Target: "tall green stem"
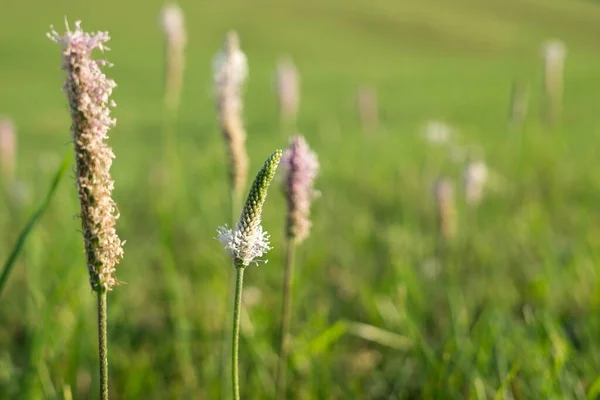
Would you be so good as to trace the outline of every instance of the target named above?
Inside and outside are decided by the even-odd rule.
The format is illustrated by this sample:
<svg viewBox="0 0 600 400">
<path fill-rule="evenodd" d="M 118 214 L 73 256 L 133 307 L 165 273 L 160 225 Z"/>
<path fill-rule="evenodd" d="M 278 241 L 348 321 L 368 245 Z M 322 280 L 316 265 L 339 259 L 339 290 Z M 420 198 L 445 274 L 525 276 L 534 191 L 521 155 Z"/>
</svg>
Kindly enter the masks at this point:
<svg viewBox="0 0 600 400">
<path fill-rule="evenodd" d="M 55 174 L 52 182 L 44 198 L 19 235 L 17 241 L 7 259 L 0 274 L 0 295 L 1 295 L 9 276 L 16 264 L 17 259 L 21 252 L 29 235 L 40 219 L 46 211 L 63 176 L 68 169 L 72 156 L 70 151 L 67 151 L 64 156 L 62 161 Z"/>
<path fill-rule="evenodd" d="M 276 380 L 277 398 L 282 400 L 285 396 L 286 376 L 286 368 L 287 360 L 290 344 L 289 332 L 291 320 L 291 304 L 294 262 L 295 244 L 293 238 L 287 237 L 286 249 L 283 290 L 283 295 L 280 332 L 280 349 L 276 375 Z"/>
<path fill-rule="evenodd" d="M 236 273 L 237 271 L 236 279 L 235 298 L 233 320 L 233 329 L 232 352 L 232 375 L 233 397 L 234 400 L 240 400 L 239 387 L 239 374 L 238 370 L 239 348 L 240 323 L 241 317 L 242 293 L 243 286 L 244 266 L 236 266 Z"/>
<path fill-rule="evenodd" d="M 221 382 L 220 398 L 228 397 L 227 394 L 227 371 L 230 369 L 228 356 L 232 353 L 231 344 L 229 340 L 231 336 L 230 324 L 227 322 L 229 317 L 228 313 L 232 306 L 232 298 L 229 293 L 233 287 L 233 276 L 230 271 L 227 277 L 227 282 L 228 294 L 226 307 L 222 317 L 223 334 L 221 340 L 221 347 L 219 363 L 219 374 Z M 230 220 L 232 228 L 236 227 L 237 220 L 241 206 L 241 201 L 240 192 L 232 188 L 230 192 L 231 210 Z"/>
<path fill-rule="evenodd" d="M 109 396 L 108 393 L 108 365 L 107 342 L 107 294 L 106 290 L 100 290 L 98 293 L 98 333 L 99 355 L 99 365 L 100 387 L 100 400 L 108 400 Z"/>
</svg>

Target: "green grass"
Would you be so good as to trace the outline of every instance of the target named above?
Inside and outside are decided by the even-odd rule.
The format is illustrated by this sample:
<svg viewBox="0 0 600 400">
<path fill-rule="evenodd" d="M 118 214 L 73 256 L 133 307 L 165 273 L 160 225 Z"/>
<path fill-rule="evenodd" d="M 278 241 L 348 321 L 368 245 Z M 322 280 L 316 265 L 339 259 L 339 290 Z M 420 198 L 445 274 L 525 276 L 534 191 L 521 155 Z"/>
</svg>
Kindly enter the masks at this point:
<svg viewBox="0 0 600 400">
<path fill-rule="evenodd" d="M 291 398 L 572 399 L 596 398 L 600 392 L 600 280 L 598 268 L 600 241 L 598 134 L 600 3 L 581 0 L 434 0 L 346 0 L 183 2 L 189 33 L 188 60 L 178 130 L 178 148 L 182 177 L 168 177 L 175 202 L 169 214 L 169 239 L 160 232 L 158 170 L 161 161 L 162 41 L 156 18 L 162 2 L 141 0 L 90 2 L 21 0 L 2 4 L 0 15 L 0 112 L 14 118 L 19 134 L 18 179 L 26 195 L 15 208 L 6 195 L 0 201 L 0 264 L 7 258 L 21 230 L 46 191 L 62 155 L 70 146 L 68 105 L 60 89 L 63 81 L 58 47 L 43 36 L 51 23 L 62 29 L 63 16 L 82 20 L 85 30 L 109 30 L 113 39 L 106 57 L 116 65 L 106 72 L 119 83 L 115 91 L 117 127 L 113 130 L 115 197 L 120 209 L 119 235 L 128 242 L 117 275 L 124 283 L 109 295 L 109 353 L 112 399 L 218 398 L 221 392 L 220 341 L 229 296 L 228 279 L 235 272 L 215 238 L 216 227 L 229 221 L 229 206 L 225 154 L 210 95 L 210 61 L 228 28 L 237 29 L 251 64 L 245 107 L 252 175 L 270 152 L 287 144 L 279 129 L 271 77 L 279 54 L 291 54 L 303 76 L 300 130 L 321 159 L 322 173 L 317 184 L 323 196 L 315 203 L 313 235 L 298 250 L 292 350 L 288 380 Z M 97 396 L 95 304 L 85 265 L 74 182 L 65 178 L 42 220 L 32 233 L 0 299 L 0 398 L 87 399 Z M 274 241 L 268 264 L 247 268 L 245 290 L 257 298 L 243 315 L 240 363 L 242 399 L 273 398 L 281 293 L 285 202 L 275 185 L 265 206 L 264 225 Z M 418 134 L 428 119 L 443 119 L 460 131 L 462 144 L 481 146 L 489 166 L 506 181 L 501 190 L 491 192 L 476 212 L 469 212 L 458 196 L 460 234 L 444 255 L 440 276 L 429 278 L 425 266 L 435 255 L 435 216 L 430 186 L 439 173 L 460 180 L 460 167 L 449 162 L 444 151 L 427 145 Z M 565 105 L 561 123 L 549 131 L 539 121 L 541 71 L 539 45 L 548 38 L 562 38 L 569 47 L 565 77 Z M 376 137 L 362 137 L 351 96 L 365 82 L 378 88 L 383 129 Z M 507 121 L 510 86 L 515 77 L 530 82 L 530 112 L 522 132 L 510 131 Z M 195 380 L 186 379 L 183 361 L 194 365 Z M 179 279 L 164 277 L 172 257 Z"/>
</svg>

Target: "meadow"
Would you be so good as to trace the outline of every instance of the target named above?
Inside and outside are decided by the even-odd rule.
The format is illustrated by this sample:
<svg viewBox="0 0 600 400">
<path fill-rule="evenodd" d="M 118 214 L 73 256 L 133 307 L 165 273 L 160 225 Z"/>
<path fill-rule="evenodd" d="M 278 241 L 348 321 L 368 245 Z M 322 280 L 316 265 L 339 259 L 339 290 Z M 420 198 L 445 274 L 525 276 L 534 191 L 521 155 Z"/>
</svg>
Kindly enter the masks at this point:
<svg viewBox="0 0 600 400">
<path fill-rule="evenodd" d="M 600 2 L 588 0 L 398 0 L 346 0 L 178 2 L 185 13 L 188 40 L 184 83 L 176 131 L 177 166 L 163 167 L 163 37 L 157 20 L 163 2 L 137 0 L 104 2 L 5 0 L 0 5 L 0 113 L 15 122 L 18 140 L 16 182 L 4 186 L 0 202 L 0 266 L 8 256 L 23 226 L 44 196 L 65 152 L 72 158 L 68 104 L 61 90 L 64 79 L 58 47 L 45 37 L 51 23 L 61 32 L 65 15 L 72 21 L 82 19 L 84 30 L 107 30 L 112 38 L 104 57 L 115 64 L 105 72 L 119 84 L 114 93 L 116 125 L 109 136 L 116 157 L 112 170 L 119 209 L 118 234 L 128 242 L 116 275 L 122 283 L 109 294 L 109 332 L 111 399 L 227 399 L 229 379 L 222 360 L 223 317 L 230 314 L 232 265 L 217 239 L 217 227 L 231 222 L 226 153 L 212 97 L 211 60 L 229 29 L 237 29 L 250 69 L 244 105 L 251 178 L 273 150 L 287 148 L 289 134 L 280 125 L 273 85 L 274 68 L 280 55 L 291 55 L 301 75 L 301 102 L 297 128 L 320 158 L 319 197 L 313 205 L 311 237 L 298 247 L 287 399 L 600 399 L 600 234 L 598 149 L 600 128 Z M 0 399 L 97 399 L 96 299 L 88 283 L 72 162 L 46 212 L 28 239 L 0 299 Z M 267 263 L 246 268 L 240 362 L 242 399 L 274 398 L 283 265 L 285 206 L 280 180 L 276 177 L 265 206 L 263 224 L 273 240 Z M 461 188 L 464 160 L 457 162 L 448 147 L 428 143 L 421 132 L 431 120 L 442 121 L 456 131 L 455 148 L 477 148 L 494 177 L 478 207 L 467 206 Z M 540 118 L 542 73 L 541 44 L 556 37 L 568 45 L 564 76 L 564 103 L 561 118 L 551 127 Z M 457 235 L 440 247 L 432 185 L 441 176 L 455 182 Z M 368 135 L 361 130 L 355 107 L 355 90 L 366 84 L 377 89 L 381 125 Z M 527 118 L 517 126 L 509 124 L 510 88 L 515 78 L 530 88 Z M 169 194 L 168 212 L 160 214 L 165 191 Z"/>
</svg>

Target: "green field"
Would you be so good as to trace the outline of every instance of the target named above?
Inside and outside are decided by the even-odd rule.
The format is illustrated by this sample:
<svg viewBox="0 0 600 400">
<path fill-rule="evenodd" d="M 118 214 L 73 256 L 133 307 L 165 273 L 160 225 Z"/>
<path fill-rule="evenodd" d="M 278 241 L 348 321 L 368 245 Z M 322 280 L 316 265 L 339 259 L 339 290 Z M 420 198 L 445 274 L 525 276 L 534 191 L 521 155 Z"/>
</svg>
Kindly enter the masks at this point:
<svg viewBox="0 0 600 400">
<path fill-rule="evenodd" d="M 287 147 L 287 135 L 280 127 L 273 85 L 273 71 L 280 54 L 292 56 L 302 76 L 302 97 L 298 128 L 319 156 L 322 170 L 316 185 L 321 193 L 313 208 L 313 233 L 298 249 L 292 326 L 293 344 L 288 376 L 289 399 L 600 399 L 600 167 L 598 149 L 600 142 L 600 2 L 588 0 L 344 0 L 180 2 L 188 27 L 187 67 L 177 127 L 178 164 L 162 174 L 163 142 L 163 36 L 157 22 L 162 1 L 4 0 L 0 6 L 0 114 L 12 118 L 18 130 L 17 184 L 5 185 L 0 202 L 0 266 L 8 256 L 19 233 L 46 192 L 63 155 L 71 149 L 69 106 L 61 90 L 64 79 L 58 46 L 44 37 L 51 23 L 62 33 L 64 16 L 82 20 L 84 30 L 109 30 L 112 39 L 105 57 L 115 65 L 106 73 L 117 82 L 114 114 L 119 123 L 109 135 L 116 157 L 112 170 L 116 185 L 114 196 L 121 212 L 117 232 L 128 243 L 116 276 L 124 283 L 109 295 L 109 354 L 112 399 L 217 399 L 228 394 L 229 376 L 220 359 L 225 315 L 230 315 L 232 265 L 216 238 L 216 228 L 230 220 L 226 153 L 212 100 L 211 60 L 229 29 L 237 29 L 251 68 L 244 107 L 252 176 L 274 149 Z M 88 282 L 72 171 L 63 179 L 49 208 L 27 242 L 0 300 L 0 399 L 95 399 L 98 389 L 95 297 Z M 279 182 L 274 183 L 265 207 L 264 227 L 273 235 L 269 263 L 247 268 L 240 361 L 242 399 L 273 398 L 281 298 L 285 204 Z M 420 133 L 428 120 L 442 120 L 460 132 L 459 145 L 479 147 L 496 180 L 477 209 L 465 206 L 461 190 L 462 164 L 451 162 L 446 149 L 428 144 Z M 561 120 L 551 128 L 541 122 L 542 42 L 557 37 L 569 45 L 564 78 L 564 106 Z M 458 236 L 440 251 L 431 186 L 440 175 L 456 181 Z M 354 94 L 365 83 L 378 89 L 381 127 L 374 135 L 363 135 L 355 110 Z M 520 128 L 508 124 L 511 85 L 515 79 L 530 85 L 529 114 Z M 158 219 L 165 186 L 173 199 L 167 221 Z"/>
</svg>

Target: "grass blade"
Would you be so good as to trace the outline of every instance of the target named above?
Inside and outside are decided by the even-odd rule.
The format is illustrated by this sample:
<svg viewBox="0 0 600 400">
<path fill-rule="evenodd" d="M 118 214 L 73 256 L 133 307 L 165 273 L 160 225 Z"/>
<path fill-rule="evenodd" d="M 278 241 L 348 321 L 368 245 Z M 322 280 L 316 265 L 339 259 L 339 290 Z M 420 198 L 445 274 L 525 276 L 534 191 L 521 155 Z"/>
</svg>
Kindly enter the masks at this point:
<svg viewBox="0 0 600 400">
<path fill-rule="evenodd" d="M 45 197 L 31 217 L 19 236 L 13 249 L 4 265 L 0 279 L 0 297 L 2 294 L 3 290 L 8 278 L 14 267 L 17 259 L 23 247 L 28 236 L 39 220 L 43 215 L 48 207 L 53 196 L 70 162 L 71 156 L 70 150 L 65 155 L 56 173 Z"/>
</svg>

